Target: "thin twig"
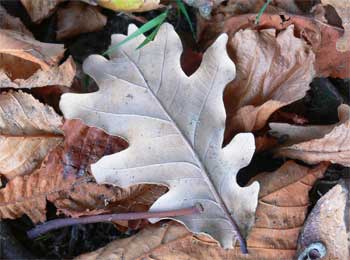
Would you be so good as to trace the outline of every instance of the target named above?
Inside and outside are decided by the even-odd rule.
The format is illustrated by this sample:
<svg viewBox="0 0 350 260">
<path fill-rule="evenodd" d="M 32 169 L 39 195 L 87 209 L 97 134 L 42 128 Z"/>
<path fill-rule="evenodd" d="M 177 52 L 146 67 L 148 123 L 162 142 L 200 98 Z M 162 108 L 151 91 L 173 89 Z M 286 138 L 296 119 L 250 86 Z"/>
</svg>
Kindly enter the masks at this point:
<svg viewBox="0 0 350 260">
<path fill-rule="evenodd" d="M 159 218 L 173 217 L 180 216 L 196 214 L 201 213 L 203 209 L 200 204 L 192 207 L 188 208 L 158 212 L 144 212 L 130 213 L 110 214 L 98 215 L 86 217 L 76 218 L 66 218 L 51 220 L 44 223 L 35 227 L 27 232 L 27 236 L 31 239 L 33 239 L 49 231 L 60 228 L 73 225 L 80 224 L 85 224 L 103 222 L 109 222 L 119 220 L 134 220 L 138 219 Z"/>
</svg>

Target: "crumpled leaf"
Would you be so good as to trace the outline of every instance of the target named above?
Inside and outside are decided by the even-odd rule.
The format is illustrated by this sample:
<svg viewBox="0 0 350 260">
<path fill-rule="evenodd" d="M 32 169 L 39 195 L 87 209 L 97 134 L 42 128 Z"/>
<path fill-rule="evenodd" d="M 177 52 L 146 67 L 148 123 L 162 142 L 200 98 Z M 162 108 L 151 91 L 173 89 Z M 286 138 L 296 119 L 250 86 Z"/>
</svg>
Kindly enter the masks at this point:
<svg viewBox="0 0 350 260">
<path fill-rule="evenodd" d="M 125 239 L 119 239 L 93 252 L 81 255 L 75 259 L 91 260 L 102 259 L 117 259 L 132 260 L 160 259 L 164 260 L 187 259 L 231 259 L 238 260 L 242 259 L 249 260 L 294 259 L 296 251 L 299 232 L 302 227 L 308 211 L 308 193 L 317 179 L 322 177 L 327 167 L 325 163 L 314 168 L 310 168 L 299 165 L 292 161 L 288 161 L 280 168 L 274 172 L 264 173 L 257 176 L 257 180 L 261 182 L 261 187 L 257 212 L 257 220 L 247 240 L 248 246 L 248 255 L 242 255 L 237 247 L 230 250 L 225 250 L 219 247 L 215 241 L 204 236 L 191 234 L 183 227 L 173 222 L 161 225 L 148 226 L 135 235 Z"/>
<path fill-rule="evenodd" d="M 37 41 L 33 38 L 11 30 L 0 30 L 0 88 L 32 88 L 53 85 L 57 85 L 70 87 L 73 81 L 75 74 L 75 65 L 73 60 L 70 56 L 63 64 L 59 65 L 59 61 L 63 57 L 64 51 L 63 44 L 54 44 L 44 43 Z"/>
<path fill-rule="evenodd" d="M 55 113 L 53 109 L 48 106 L 42 104 L 30 95 L 22 92 L 9 91 L 0 94 L 0 102 L 1 106 L 0 115 L 0 174 L 4 175 L 7 179 L 12 179 L 17 176 L 30 173 L 39 166 L 41 162 L 46 156 L 48 152 L 62 142 L 63 138 L 63 133 L 60 129 L 62 122 L 61 117 Z"/>
<path fill-rule="evenodd" d="M 344 35 L 336 41 L 336 48 L 339 52 L 343 52 L 350 51 L 350 40 L 349 42 L 350 36 L 350 1 L 325 0 L 321 0 L 321 4 L 328 5 L 326 4 L 333 6 L 342 20 L 342 24 L 344 29 Z"/>
<path fill-rule="evenodd" d="M 58 29 L 57 32 L 57 39 L 61 40 L 62 39 L 70 38 L 79 34 L 84 33 L 97 31 L 101 29 L 106 25 L 107 21 L 107 17 L 100 13 L 99 9 L 97 7 L 84 4 L 80 2 L 71 2 L 65 7 L 59 9 L 57 13 L 58 17 L 57 25 Z"/>
<path fill-rule="evenodd" d="M 63 213 L 69 216 L 76 217 L 87 215 L 93 215 L 108 212 L 118 212 L 145 211 L 161 195 L 166 191 L 165 187 L 153 185 L 137 185 L 126 189 L 96 184 L 90 173 L 90 164 L 96 161 L 104 155 L 120 151 L 125 148 L 126 142 L 117 137 L 109 136 L 101 130 L 88 127 L 76 120 L 69 120 L 64 123 L 65 140 L 64 145 L 59 146 L 49 154 L 41 168 L 29 175 L 13 178 L 0 192 L 0 218 L 7 218 L 14 219 L 26 214 L 31 218 L 34 223 L 46 221 L 46 200 L 52 202 L 57 208 L 58 213 Z"/>
<path fill-rule="evenodd" d="M 22 5 L 24 6 L 28 13 L 34 23 L 39 23 L 44 19 L 51 15 L 56 9 L 59 3 L 60 3 L 66 0 L 21 0 Z"/>
<path fill-rule="evenodd" d="M 0 4 L 0 29 L 2 29 L 13 30 L 18 31 L 31 37 L 33 37 L 32 33 L 25 27 L 19 18 L 9 15 L 4 7 Z"/>
<path fill-rule="evenodd" d="M 80 1 L 95 5 L 97 4 L 105 8 L 110 9 L 115 11 L 136 12 L 143 12 L 152 10 L 160 8 L 163 5 L 160 5 L 160 0 L 132 0 L 134 1 L 126 0 L 121 0 L 117 1 L 113 0 L 82 0 Z"/>
<path fill-rule="evenodd" d="M 349 192 L 350 184 L 349 180 L 345 180 L 334 187 L 318 200 L 318 202 L 312 210 L 307 219 L 298 240 L 298 260 L 302 260 L 304 256 L 310 255 L 310 252 L 314 249 L 316 249 L 321 257 L 318 259 L 331 260 L 337 259 L 341 260 L 350 258 L 349 247 L 349 228 L 350 222 L 349 215 L 350 211 L 349 206 L 350 199 Z"/>
<path fill-rule="evenodd" d="M 288 141 L 282 146 L 276 150 L 276 155 L 296 159 L 302 160 L 307 163 L 314 164 L 324 161 L 341 164 L 348 167 L 350 166 L 350 144 L 349 140 L 350 128 L 350 107 L 344 104 L 338 107 L 338 111 L 340 122 L 337 124 L 325 126 L 294 126 L 289 124 L 277 123 L 270 123 L 270 133 L 276 137 L 284 135 L 288 136 Z"/>
<path fill-rule="evenodd" d="M 225 115 L 222 99 L 222 93 L 225 86 L 234 76 L 234 65 L 225 52 L 227 36 L 223 35 L 205 53 L 200 67 L 190 78 L 181 70 L 180 59 L 182 49 L 181 42 L 171 25 L 163 24 L 155 40 L 137 51 L 136 47 L 146 38 L 141 36 L 123 45 L 112 53 L 110 62 L 100 55 L 90 56 L 84 63 L 83 67 L 85 72 L 95 79 L 99 87 L 99 92 L 87 94 L 64 94 L 61 99 L 60 106 L 65 118 L 79 118 L 89 125 L 101 128 L 110 134 L 121 136 L 129 142 L 130 147 L 121 153 L 104 157 L 92 166 L 92 172 L 98 183 L 106 183 L 126 187 L 134 184 L 147 183 L 163 184 L 169 187 L 169 191 L 152 205 L 150 211 L 159 211 L 191 207 L 200 202 L 204 211 L 198 216 L 186 216 L 176 217 L 177 221 L 184 223 L 192 231 L 196 233 L 204 232 L 215 238 L 226 248 L 233 247 L 236 237 L 232 223 L 233 217 L 245 234 L 253 222 L 259 185 L 255 183 L 248 187 L 242 188 L 236 183 L 235 177 L 239 169 L 247 165 L 254 153 L 254 140 L 252 134 L 242 134 L 235 137 L 232 142 L 222 149 Z M 125 35 L 113 35 L 112 46 L 125 39 Z M 132 25 L 129 29 L 129 35 L 138 29 Z"/>
<path fill-rule="evenodd" d="M 250 29 L 242 30 L 235 33 L 229 44 L 230 56 L 236 65 L 237 75 L 233 82 L 229 84 L 225 91 L 224 100 L 227 113 L 227 122 L 226 137 L 231 138 L 234 134 L 258 130 L 264 127 L 271 114 L 280 108 L 304 97 L 314 74 L 314 69 L 313 65 L 315 57 L 311 49 L 303 40 L 296 38 L 293 34 L 294 29 L 291 25 L 286 30 L 281 32 L 276 36 L 276 30 L 272 29 L 262 30 L 258 32 Z"/>
<path fill-rule="evenodd" d="M 222 23 L 214 23 L 216 22 L 207 23 L 200 33 L 200 45 L 206 47 L 219 35 L 224 32 L 232 36 L 241 29 L 251 28 L 259 30 L 261 29 L 274 28 L 278 30 L 283 30 L 287 28 L 292 24 L 294 25 L 294 32 L 295 36 L 305 39 L 312 47 L 312 49 L 316 56 L 315 65 L 316 75 L 320 77 L 349 78 L 350 76 L 350 70 L 348 69 L 350 65 L 350 51 L 343 52 L 339 52 L 336 47 L 337 40 L 344 35 L 344 30 L 340 28 L 328 25 L 316 19 L 313 19 L 309 17 L 281 13 L 279 14 L 263 14 L 260 18 L 259 25 L 255 25 L 256 14 L 251 14 L 236 16 L 226 20 Z M 348 36 L 348 41 L 350 41 L 350 36 Z"/>
</svg>

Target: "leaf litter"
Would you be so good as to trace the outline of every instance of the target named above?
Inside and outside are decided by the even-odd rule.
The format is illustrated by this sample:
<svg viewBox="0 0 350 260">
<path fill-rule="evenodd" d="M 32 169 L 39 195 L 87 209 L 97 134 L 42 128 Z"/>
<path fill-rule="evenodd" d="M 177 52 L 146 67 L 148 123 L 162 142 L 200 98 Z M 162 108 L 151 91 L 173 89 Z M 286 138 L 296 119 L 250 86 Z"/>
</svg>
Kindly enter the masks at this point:
<svg viewBox="0 0 350 260">
<path fill-rule="evenodd" d="M 114 33 L 125 34 L 127 25 L 134 19 L 145 22 L 161 14 L 169 3 L 165 1 L 150 3 L 151 12 L 139 13 L 138 17 L 114 13 L 109 6 L 101 3 L 99 10 L 92 0 L 70 3 L 63 1 L 25 1 L 3 2 L 5 8 L 0 8 L 0 70 L 2 121 L 2 154 L 6 155 L 0 163 L 2 179 L 0 218 L 17 218 L 9 223 L 15 235 L 23 243 L 11 244 L 5 253 L 20 258 L 22 250 L 11 250 L 13 245 L 23 248 L 23 244 L 45 258 L 70 258 L 84 252 L 81 258 L 113 257 L 145 258 L 157 256 L 163 259 L 177 259 L 182 256 L 205 259 L 214 256 L 218 259 L 288 259 L 313 254 L 324 254 L 322 246 L 316 243 L 321 234 L 343 234 L 344 224 L 338 225 L 342 210 L 331 208 L 338 213 L 324 219 L 318 205 L 309 216 L 309 211 L 319 197 L 313 194 L 323 194 L 340 180 L 338 201 L 347 192 L 342 179 L 346 178 L 348 169 L 333 163 L 349 165 L 347 153 L 348 89 L 349 65 L 348 35 L 347 6 L 329 0 L 316 6 L 302 1 L 271 1 L 263 12 L 264 1 L 204 1 L 193 9 L 186 6 L 191 21 L 175 17 L 176 3 L 171 3 L 166 19 L 175 25 L 187 53 L 181 56 L 180 44 L 174 46 L 161 28 L 153 42 L 146 41 L 141 50 L 135 50 L 142 36 L 118 47 L 111 52 L 111 60 L 100 66 L 104 72 L 97 80 L 100 90 L 92 94 L 82 94 L 81 102 L 89 102 L 90 109 L 118 113 L 126 111 L 146 115 L 149 104 L 145 99 L 139 100 L 139 93 L 123 97 L 119 88 L 116 94 L 104 95 L 108 84 L 120 86 L 119 77 L 127 82 L 136 78 L 129 64 L 121 62 L 126 53 L 146 76 L 148 87 L 162 86 L 156 98 L 165 104 L 174 84 L 199 79 L 206 83 L 215 62 L 222 67 L 229 63 L 221 61 L 226 46 L 221 45 L 215 59 L 197 51 L 207 49 L 224 32 L 228 33 L 227 51 L 236 71 L 224 75 L 226 80 L 235 78 L 228 86 L 223 96 L 226 112 L 223 117 L 219 93 L 225 86 L 225 80 L 214 83 L 224 85 L 208 96 L 208 103 L 213 104 L 212 94 L 217 100 L 202 120 L 183 121 L 197 126 L 199 133 L 204 129 L 202 143 L 208 142 L 207 134 L 214 131 L 219 140 L 211 149 L 210 158 L 218 158 L 214 148 L 225 151 L 230 145 L 221 148 L 220 136 L 225 132 L 225 144 L 243 137 L 242 132 L 253 132 L 257 149 L 249 166 L 239 171 L 248 161 L 238 163 L 238 159 L 205 161 L 205 167 L 214 168 L 225 162 L 222 169 L 229 169 L 237 161 L 232 175 L 241 185 L 257 173 L 251 180 L 260 181 L 259 195 L 255 200 L 257 211 L 240 221 L 241 209 L 234 208 L 232 213 L 247 241 L 248 257 L 241 254 L 237 242 L 231 250 L 223 251 L 218 242 L 227 243 L 227 233 L 215 234 L 220 228 L 190 224 L 194 233 L 177 223 L 162 220 L 160 224 L 150 224 L 148 220 L 119 221 L 113 224 L 78 225 L 51 232 L 34 241 L 23 238 L 24 234 L 34 223 L 68 216 L 75 218 L 111 213 L 146 212 L 173 193 L 167 178 L 160 182 L 147 179 L 136 186 L 122 185 L 113 176 L 113 186 L 95 183 L 101 178 L 95 171 L 98 164 L 119 157 L 122 166 L 129 167 L 132 159 L 136 166 L 146 159 L 160 160 L 170 154 L 176 154 L 174 140 L 160 148 L 161 153 L 141 153 L 147 150 L 147 131 L 139 131 L 148 124 L 140 124 L 131 131 L 118 132 L 110 128 L 115 117 L 111 115 L 102 123 L 100 113 L 84 114 L 75 105 L 68 108 L 69 114 L 106 131 L 67 118 L 67 107 L 63 109 L 63 121 L 57 102 L 62 93 L 94 91 L 80 79 L 81 62 L 90 54 L 103 53 L 109 45 L 110 35 Z M 170 114 L 177 124 L 201 102 L 201 93 L 191 96 L 189 83 L 184 83 L 174 103 L 179 105 Z M 176 68 L 159 74 L 159 57 L 152 52 L 166 37 L 170 46 L 164 54 L 165 67 Z M 345 255 L 346 251 L 334 250 L 341 244 L 327 235 L 322 238 L 326 246 L 326 254 L 329 259 Z M 84 20 L 92 23 L 87 30 L 77 22 L 86 19 L 86 11 L 79 12 L 79 19 L 74 15 L 73 6 L 80 10 L 96 10 L 96 19 Z M 132 153 L 138 131 L 144 137 L 138 141 L 144 148 Z M 194 42 L 189 22 L 196 21 L 198 42 Z M 248 202 L 249 213 L 254 195 L 248 199 L 233 199 L 238 206 Z M 21 149 L 10 149 L 8 144 L 19 139 L 28 140 L 20 143 Z M 42 139 L 36 146 L 41 153 L 33 153 L 27 145 Z M 318 204 L 326 203 L 335 199 L 324 195 Z M 317 222 L 329 229 L 325 232 L 314 227 Z M 283 161 L 272 156 L 290 159 L 278 168 L 274 167 Z M 112 45 L 119 41 L 126 36 L 113 36 Z M 100 102 L 93 102 L 88 98 L 100 94 Z M 65 36 L 60 35 L 64 19 L 74 21 L 64 23 Z M 58 140 L 50 146 L 45 144 L 46 139 Z M 198 194 L 193 185 L 185 191 Z M 13 172 L 14 165 L 24 161 L 26 162 Z M 240 145 L 239 153 L 250 158 Z M 114 127 L 124 127 L 129 125 L 124 121 Z M 188 225 L 190 217 L 179 217 Z M 236 191 L 248 190 L 235 184 Z M 178 176 L 184 170 L 177 170 L 172 176 Z M 335 112 L 339 105 L 339 123 Z M 62 42 L 57 42 L 60 37 L 69 37 Z M 146 244 L 153 249 L 142 251 Z M 323 78 L 317 82 L 316 76 L 337 78 Z M 114 239 L 118 239 L 104 248 L 106 243 Z M 108 134 L 121 135 L 128 143 L 118 137 Z M 270 165 L 259 158 L 268 158 Z M 113 67 L 107 67 L 108 62 L 115 63 Z M 6 111 L 11 111 L 13 117 L 8 117 Z M 304 239 L 303 233 L 313 234 Z M 159 116 L 154 108 L 152 116 Z M 141 52 L 147 58 L 137 57 Z M 331 162 L 332 167 L 323 175 Z M 70 104 L 80 101 L 76 97 Z M 257 23 L 257 13 L 262 13 Z M 207 233 L 218 240 L 203 235 Z M 226 121 L 226 130 L 221 123 Z M 176 201 L 164 200 L 168 204 Z M 33 104 L 33 112 L 28 104 Z"/>
</svg>

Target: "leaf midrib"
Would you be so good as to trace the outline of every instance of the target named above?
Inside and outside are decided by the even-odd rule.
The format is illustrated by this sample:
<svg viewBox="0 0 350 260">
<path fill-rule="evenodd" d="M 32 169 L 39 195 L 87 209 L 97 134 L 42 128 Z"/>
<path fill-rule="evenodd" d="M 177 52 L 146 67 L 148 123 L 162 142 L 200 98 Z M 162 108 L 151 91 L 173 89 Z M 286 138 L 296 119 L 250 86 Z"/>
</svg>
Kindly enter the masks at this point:
<svg viewBox="0 0 350 260">
<path fill-rule="evenodd" d="M 126 57 L 129 61 L 136 69 L 142 78 L 148 90 L 152 97 L 159 105 L 162 111 L 168 118 L 176 130 L 185 142 L 186 145 L 191 152 L 195 159 L 198 166 L 201 170 L 201 174 L 208 186 L 216 201 L 220 206 L 224 212 L 227 218 L 228 219 L 237 235 L 239 236 L 238 227 L 231 215 L 219 193 L 213 183 L 204 165 L 199 157 L 195 151 L 193 146 L 182 132 L 163 105 L 161 101 L 158 98 L 150 87 L 145 78 L 143 74 L 138 67 L 125 51 L 122 47 L 120 50 Z M 164 46 L 165 49 L 167 45 L 167 40 Z M 163 72 L 164 65 L 162 68 L 162 74 Z M 141 48 L 140 52 L 141 54 Z"/>
</svg>

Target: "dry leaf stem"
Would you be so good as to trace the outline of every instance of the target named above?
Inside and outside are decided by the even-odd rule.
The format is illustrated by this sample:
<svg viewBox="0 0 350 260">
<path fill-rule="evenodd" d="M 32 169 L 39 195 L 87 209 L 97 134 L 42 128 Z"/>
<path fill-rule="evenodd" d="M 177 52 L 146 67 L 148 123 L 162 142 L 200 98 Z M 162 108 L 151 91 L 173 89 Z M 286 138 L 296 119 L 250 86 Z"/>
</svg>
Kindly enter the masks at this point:
<svg viewBox="0 0 350 260">
<path fill-rule="evenodd" d="M 76 218 L 66 218 L 51 220 L 39 225 L 32 229 L 27 232 L 28 238 L 33 239 L 43 234 L 52 230 L 57 229 L 68 226 L 79 224 L 86 224 L 102 222 L 108 222 L 115 221 L 144 219 L 153 218 L 161 218 L 181 216 L 187 215 L 198 214 L 202 212 L 202 208 L 198 203 L 198 205 L 188 208 L 158 212 L 144 212 L 130 213 L 110 214 L 98 215 L 86 217 Z"/>
</svg>

